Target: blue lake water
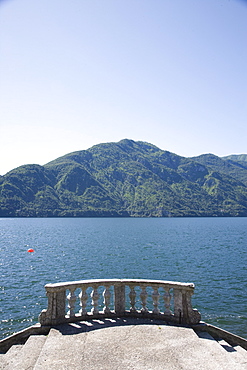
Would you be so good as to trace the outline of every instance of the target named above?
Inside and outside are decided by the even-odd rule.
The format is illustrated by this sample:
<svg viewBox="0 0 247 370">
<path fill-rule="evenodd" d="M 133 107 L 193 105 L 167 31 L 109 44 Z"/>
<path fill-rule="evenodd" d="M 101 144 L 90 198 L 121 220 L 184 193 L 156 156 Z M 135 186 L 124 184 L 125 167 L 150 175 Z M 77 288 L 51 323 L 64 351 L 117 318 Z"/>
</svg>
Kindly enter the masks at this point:
<svg viewBox="0 0 247 370">
<path fill-rule="evenodd" d="M 56 218 L 52 219 L 44 218 L 35 219 L 21 218 L 1 218 L 0 226 L 0 339 L 37 322 L 39 313 L 48 306 L 44 287 L 46 283 L 96 278 L 140 278 L 192 282 L 197 286 L 192 300 L 193 306 L 201 312 L 202 320 L 247 338 L 247 218 Z M 27 253 L 28 248 L 33 248 L 35 253 Z"/>
</svg>

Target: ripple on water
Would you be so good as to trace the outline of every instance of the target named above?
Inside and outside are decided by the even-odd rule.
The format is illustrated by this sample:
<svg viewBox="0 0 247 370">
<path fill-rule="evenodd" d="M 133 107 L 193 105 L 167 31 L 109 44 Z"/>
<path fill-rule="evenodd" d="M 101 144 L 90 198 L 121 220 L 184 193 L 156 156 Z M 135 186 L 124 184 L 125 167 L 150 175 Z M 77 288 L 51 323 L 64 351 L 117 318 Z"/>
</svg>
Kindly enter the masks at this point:
<svg viewBox="0 0 247 370">
<path fill-rule="evenodd" d="M 0 260 L 1 270 L 0 305 L 1 338 L 15 331 L 20 330 L 37 321 L 39 313 L 47 306 L 47 299 L 45 294 L 44 285 L 52 282 L 97 278 L 137 278 L 160 279 L 196 283 L 196 289 L 193 298 L 193 306 L 197 307 L 202 315 L 202 319 L 247 338 L 246 311 L 247 288 L 246 283 L 246 252 L 247 237 L 246 218 L 221 218 L 139 219 L 81 219 L 1 219 L 0 248 Z M 26 253 L 29 247 L 34 249 L 35 253 Z"/>
</svg>

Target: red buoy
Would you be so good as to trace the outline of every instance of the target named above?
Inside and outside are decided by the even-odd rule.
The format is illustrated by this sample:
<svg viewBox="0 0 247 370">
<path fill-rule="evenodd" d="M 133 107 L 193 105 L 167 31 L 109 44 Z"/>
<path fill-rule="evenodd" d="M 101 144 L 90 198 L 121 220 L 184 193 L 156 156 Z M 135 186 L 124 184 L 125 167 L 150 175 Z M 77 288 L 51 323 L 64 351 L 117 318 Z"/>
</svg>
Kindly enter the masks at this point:
<svg viewBox="0 0 247 370">
<path fill-rule="evenodd" d="M 29 248 L 28 251 L 29 252 L 31 253 L 35 251 L 34 250 L 33 248 Z"/>
</svg>

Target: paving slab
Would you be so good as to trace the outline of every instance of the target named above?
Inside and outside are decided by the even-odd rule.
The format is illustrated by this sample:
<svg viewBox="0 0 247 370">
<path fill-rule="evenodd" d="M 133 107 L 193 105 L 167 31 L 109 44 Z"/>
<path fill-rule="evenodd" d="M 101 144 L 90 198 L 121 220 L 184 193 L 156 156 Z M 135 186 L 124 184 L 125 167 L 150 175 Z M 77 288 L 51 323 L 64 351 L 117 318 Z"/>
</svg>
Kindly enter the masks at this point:
<svg viewBox="0 0 247 370">
<path fill-rule="evenodd" d="M 92 320 L 60 325 L 50 331 L 36 364 L 33 370 L 48 370 L 99 369 L 116 370 L 123 369 L 150 370 L 163 369 L 176 370 L 180 369 L 201 370 L 247 370 L 246 364 L 239 364 L 231 360 L 223 347 L 218 344 L 213 338 L 200 338 L 191 328 L 168 325 L 162 321 L 154 320 L 126 318 L 116 319 Z"/>
</svg>

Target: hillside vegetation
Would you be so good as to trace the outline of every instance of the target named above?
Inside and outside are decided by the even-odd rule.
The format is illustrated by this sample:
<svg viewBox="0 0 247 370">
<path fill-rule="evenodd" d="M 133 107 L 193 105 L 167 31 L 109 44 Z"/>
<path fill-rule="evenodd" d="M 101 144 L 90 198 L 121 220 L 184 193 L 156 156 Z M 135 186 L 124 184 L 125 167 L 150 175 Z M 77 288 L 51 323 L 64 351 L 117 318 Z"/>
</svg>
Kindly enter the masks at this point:
<svg viewBox="0 0 247 370">
<path fill-rule="evenodd" d="M 131 217 L 209 216 L 247 216 L 247 166 L 246 155 L 232 156 L 221 158 L 211 154 L 207 154 L 191 158 L 182 157 L 167 151 L 164 151 L 149 143 L 129 140 L 125 139 L 117 143 L 107 143 L 94 146 L 90 149 L 71 153 L 57 159 L 43 166 L 37 165 L 26 165 L 17 168 L 0 177 L 0 217 Z"/>
</svg>

